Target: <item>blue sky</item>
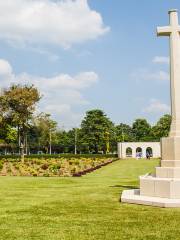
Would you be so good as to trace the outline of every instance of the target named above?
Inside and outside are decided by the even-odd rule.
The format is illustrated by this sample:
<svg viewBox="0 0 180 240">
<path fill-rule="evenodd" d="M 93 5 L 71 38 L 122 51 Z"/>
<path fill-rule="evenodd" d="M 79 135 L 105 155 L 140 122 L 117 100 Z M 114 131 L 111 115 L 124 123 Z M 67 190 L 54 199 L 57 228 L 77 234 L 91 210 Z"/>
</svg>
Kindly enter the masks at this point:
<svg viewBox="0 0 180 240">
<path fill-rule="evenodd" d="M 87 110 L 97 108 L 103 109 L 110 118 L 117 124 L 121 122 L 130 123 L 137 118 L 146 118 L 152 123 L 156 122 L 161 115 L 169 112 L 169 63 L 168 38 L 156 38 L 156 27 L 168 25 L 168 10 L 174 8 L 180 9 L 180 2 L 173 0 L 160 1 L 154 0 L 149 1 L 139 0 L 78 0 L 74 1 L 68 0 L 61 1 L 41 0 L 11 0 L 7 3 L 1 0 L 0 5 L 0 79 L 2 87 L 7 86 L 11 83 L 33 83 L 38 87 L 43 95 L 41 102 L 38 107 L 39 111 L 49 112 L 58 122 L 61 127 L 78 126 Z"/>
</svg>

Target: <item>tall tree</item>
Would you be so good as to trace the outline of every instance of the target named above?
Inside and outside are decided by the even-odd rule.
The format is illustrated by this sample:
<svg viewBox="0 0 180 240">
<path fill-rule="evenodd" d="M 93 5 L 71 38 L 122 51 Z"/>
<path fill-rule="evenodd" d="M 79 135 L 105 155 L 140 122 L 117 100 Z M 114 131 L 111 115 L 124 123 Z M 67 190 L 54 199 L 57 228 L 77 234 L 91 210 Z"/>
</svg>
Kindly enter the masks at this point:
<svg viewBox="0 0 180 240">
<path fill-rule="evenodd" d="M 68 132 L 67 132 L 64 130 L 58 130 L 56 133 L 57 139 L 57 143 L 62 153 L 69 153 L 70 151 L 70 149 L 71 145 L 69 145 L 69 141 L 72 141 L 69 139 Z"/>
<path fill-rule="evenodd" d="M 120 123 L 122 124 L 117 125 L 115 128 L 117 141 L 120 142 L 131 142 L 135 140 L 132 127 L 126 124 Z"/>
<path fill-rule="evenodd" d="M 153 137 L 156 141 L 158 141 L 163 137 L 167 137 L 169 134 L 171 123 L 172 118 L 171 117 L 171 116 L 167 114 L 160 118 L 160 119 L 157 123 L 152 129 L 152 133 Z"/>
<path fill-rule="evenodd" d="M 57 129 L 57 122 L 51 119 L 51 115 L 50 114 L 42 113 L 35 118 L 35 122 L 36 130 L 37 128 L 39 133 L 38 140 L 38 144 L 44 148 L 46 152 L 47 153 L 51 154 L 52 153 L 51 150 L 52 144 L 53 144 L 57 141 L 57 137 L 56 133 Z"/>
<path fill-rule="evenodd" d="M 96 109 L 87 112 L 85 117 L 81 124 L 81 130 L 82 140 L 85 146 L 89 145 L 88 146 L 90 152 L 99 153 L 97 152 L 102 151 L 106 152 L 107 140 L 107 135 L 108 133 L 109 142 L 112 138 L 113 134 L 113 124 L 102 110 Z"/>
<path fill-rule="evenodd" d="M 35 110 L 36 103 L 40 100 L 40 95 L 37 89 L 32 85 L 30 86 L 26 85 L 20 86 L 22 85 L 14 85 L 9 88 L 4 90 L 3 94 L 0 97 L 0 111 L 2 114 L 2 118 L 11 123 L 12 126 L 17 127 L 18 131 L 20 152 L 21 153 L 21 157 L 22 163 L 24 160 L 24 153 L 26 140 L 26 136 L 27 130 L 29 127 L 29 121 L 30 121 Z"/>
<path fill-rule="evenodd" d="M 136 119 L 133 124 L 132 128 L 134 136 L 137 142 L 138 141 L 149 141 L 151 138 L 151 126 L 147 121 L 146 119 Z"/>
</svg>

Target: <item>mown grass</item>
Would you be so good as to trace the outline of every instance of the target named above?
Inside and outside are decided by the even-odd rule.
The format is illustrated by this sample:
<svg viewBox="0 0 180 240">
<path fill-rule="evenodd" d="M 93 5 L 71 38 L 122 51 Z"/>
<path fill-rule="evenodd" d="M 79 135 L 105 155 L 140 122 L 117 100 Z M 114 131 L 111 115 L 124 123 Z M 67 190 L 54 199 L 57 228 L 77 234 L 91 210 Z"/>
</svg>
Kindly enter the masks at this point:
<svg viewBox="0 0 180 240">
<path fill-rule="evenodd" d="M 41 178 L 19 177 L 0 177 L 0 239 L 8 239 L 29 240 L 33 239 L 44 240 L 116 240 L 126 239 L 129 240 L 172 240 L 180 240 L 180 209 L 164 209 L 152 207 L 124 204 L 119 202 L 121 190 L 137 187 L 139 183 L 138 176 L 147 172 L 151 172 L 158 163 L 156 160 L 149 161 L 141 160 L 126 160 L 116 162 L 81 178 Z"/>
</svg>

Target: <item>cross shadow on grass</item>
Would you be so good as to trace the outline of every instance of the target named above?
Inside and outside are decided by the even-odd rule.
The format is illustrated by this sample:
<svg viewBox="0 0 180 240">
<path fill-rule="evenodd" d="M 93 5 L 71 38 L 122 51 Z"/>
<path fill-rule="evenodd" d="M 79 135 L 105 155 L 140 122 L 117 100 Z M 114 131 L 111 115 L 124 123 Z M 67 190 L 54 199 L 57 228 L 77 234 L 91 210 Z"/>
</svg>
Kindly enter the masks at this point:
<svg viewBox="0 0 180 240">
<path fill-rule="evenodd" d="M 116 188 L 120 188 L 123 189 L 121 188 L 126 189 L 138 189 L 138 187 L 134 185 L 113 185 L 115 186 L 111 186 L 109 187 Z"/>
<path fill-rule="evenodd" d="M 119 188 L 120 194 L 119 202 L 121 202 L 121 195 L 124 189 L 125 190 L 129 190 L 138 189 L 137 185 L 115 185 L 113 186 L 109 186 L 112 188 Z"/>
</svg>

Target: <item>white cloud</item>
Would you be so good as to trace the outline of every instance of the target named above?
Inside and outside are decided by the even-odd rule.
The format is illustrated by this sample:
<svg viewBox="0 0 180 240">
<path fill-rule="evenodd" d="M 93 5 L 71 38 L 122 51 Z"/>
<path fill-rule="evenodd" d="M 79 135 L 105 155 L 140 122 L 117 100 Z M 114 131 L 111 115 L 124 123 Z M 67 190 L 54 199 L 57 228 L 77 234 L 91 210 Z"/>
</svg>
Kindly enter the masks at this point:
<svg viewBox="0 0 180 240">
<path fill-rule="evenodd" d="M 153 63 L 160 64 L 169 64 L 169 57 L 159 56 L 155 56 L 153 60 Z"/>
<path fill-rule="evenodd" d="M 94 84 L 98 82 L 98 75 L 94 72 L 82 72 L 75 76 L 71 76 L 67 74 L 60 74 L 54 77 L 48 78 L 37 76 L 32 76 L 26 73 L 23 73 L 14 78 L 15 82 L 19 82 L 20 83 L 24 82 L 28 83 L 30 82 L 32 83 L 43 90 L 44 91 L 46 91 L 47 88 L 50 92 L 52 90 L 69 89 L 79 90 L 87 88 Z"/>
<path fill-rule="evenodd" d="M 150 75 L 148 76 L 147 74 L 147 80 L 149 77 L 149 80 L 152 80 L 150 79 L 160 81 L 165 81 L 169 80 L 169 74 L 166 72 L 161 70 L 161 71 L 156 72 L 148 74 Z"/>
<path fill-rule="evenodd" d="M 7 76 L 11 77 L 12 75 L 12 68 L 8 61 L 1 59 L 0 60 L 0 75 L 1 77 L 5 76 L 7 79 Z"/>
<path fill-rule="evenodd" d="M 49 105 L 45 106 L 44 111 L 48 113 L 52 113 L 53 112 L 59 115 L 60 119 L 59 124 L 60 127 L 66 129 L 66 130 L 70 129 L 74 127 L 78 127 L 83 117 L 83 114 L 73 111 L 72 106 L 67 104 L 63 104 L 59 105 L 57 102 L 57 104 Z"/>
<path fill-rule="evenodd" d="M 8 87 L 11 83 L 20 84 L 34 84 L 40 91 L 43 95 L 39 108 L 41 110 L 52 114 L 59 122 L 63 123 L 70 125 L 76 125 L 79 123 L 82 116 L 81 114 L 74 111 L 74 107 L 78 107 L 88 105 L 89 101 L 83 96 L 83 91 L 87 88 L 91 87 L 99 81 L 98 75 L 94 72 L 82 72 L 74 76 L 71 76 L 67 74 L 60 74 L 56 76 L 47 78 L 46 77 L 34 76 L 27 73 L 23 73 L 16 75 L 13 70 L 9 62 L 0 58 L 0 87 Z"/>
<path fill-rule="evenodd" d="M 47 56 L 46 57 L 50 60 L 48 61 L 54 62 L 58 61 L 60 58 L 58 55 L 51 52 L 47 50 L 43 49 L 42 49 L 38 47 L 34 48 L 36 47 L 27 47 L 29 48 L 24 47 L 23 49 L 26 50 L 37 53 L 41 55 Z M 20 48 L 22 49 L 22 47 Z"/>
<path fill-rule="evenodd" d="M 169 113 L 170 111 L 170 106 L 164 103 L 163 103 L 159 100 L 155 99 L 151 99 L 148 106 L 142 110 L 144 111 L 142 112 L 151 113 Z"/>
<path fill-rule="evenodd" d="M 0 0 L 0 38 L 14 44 L 26 45 L 30 43 L 32 44 L 36 43 L 53 44 L 61 45 L 62 47 L 67 48 L 74 44 L 95 39 L 109 31 L 109 27 L 104 26 L 103 20 L 101 14 L 89 8 L 87 0 L 60 0 L 56 1 L 46 0 L 5 0 L 7 1 Z"/>
<path fill-rule="evenodd" d="M 168 81 L 170 78 L 169 74 L 165 71 L 161 70 L 160 71 L 152 72 L 146 69 L 140 69 L 138 70 L 132 74 L 131 73 L 131 78 L 132 78 L 137 81 L 142 81 L 146 80 L 153 81 L 160 81 L 160 82 L 164 81 Z"/>
</svg>

